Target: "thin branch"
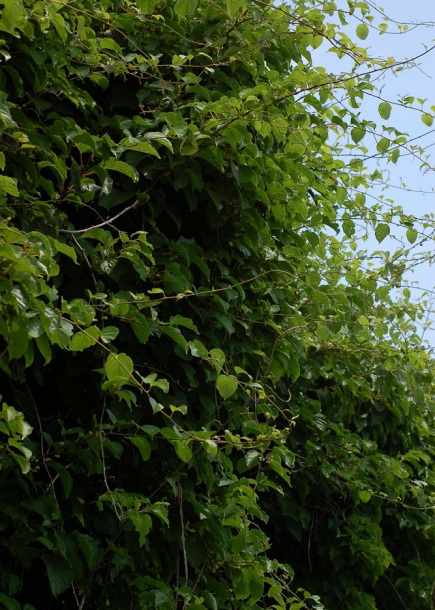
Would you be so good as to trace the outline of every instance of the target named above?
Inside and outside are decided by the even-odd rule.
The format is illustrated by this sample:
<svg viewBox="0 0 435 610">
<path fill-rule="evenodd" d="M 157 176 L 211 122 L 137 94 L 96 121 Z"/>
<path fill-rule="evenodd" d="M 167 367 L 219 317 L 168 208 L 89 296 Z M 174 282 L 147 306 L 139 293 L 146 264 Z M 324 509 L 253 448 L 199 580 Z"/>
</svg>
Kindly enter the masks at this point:
<svg viewBox="0 0 435 610">
<path fill-rule="evenodd" d="M 75 235 L 71 235 L 71 236 L 79 250 L 81 251 L 83 258 L 90 273 L 95 290 L 98 292 L 98 287 L 96 279 L 93 270 L 92 266 L 86 254 L 84 249 L 80 244 L 76 238 Z"/>
<path fill-rule="evenodd" d="M 53 478 L 47 464 L 47 460 L 45 452 L 43 431 L 42 424 L 37 406 L 31 390 L 26 382 L 26 388 L 34 409 L 37 418 L 39 431 L 40 435 L 40 447 L 42 460 L 43 464 L 48 476 L 54 499 L 59 508 L 59 505 L 55 489 L 55 478 Z"/>
<path fill-rule="evenodd" d="M 123 210 L 113 217 L 103 222 L 84 229 L 77 230 L 59 229 L 59 232 L 71 234 L 71 235 L 80 234 L 84 233 L 93 229 L 100 228 L 111 224 L 120 217 L 131 210 L 137 208 L 139 204 L 138 199 L 134 203 Z"/>
<path fill-rule="evenodd" d="M 100 450 L 103 472 L 103 476 L 104 484 L 109 495 L 111 499 L 114 511 L 118 519 L 122 521 L 123 516 L 119 511 L 117 503 L 114 497 L 108 481 L 106 466 L 104 446 L 103 429 L 103 423 L 104 417 L 106 410 L 106 393 L 104 397 L 103 407 L 101 411 L 99 422 L 99 432 Z"/>
<path fill-rule="evenodd" d="M 183 496 L 182 489 L 180 481 L 178 481 L 178 491 L 179 511 L 181 527 L 181 541 L 183 557 L 184 569 L 185 583 L 187 586 L 188 578 L 188 567 L 187 554 L 185 542 L 185 530 L 184 526 L 183 503 Z M 183 608 L 187 607 L 187 601 L 185 601 L 183 607 Z"/>
</svg>

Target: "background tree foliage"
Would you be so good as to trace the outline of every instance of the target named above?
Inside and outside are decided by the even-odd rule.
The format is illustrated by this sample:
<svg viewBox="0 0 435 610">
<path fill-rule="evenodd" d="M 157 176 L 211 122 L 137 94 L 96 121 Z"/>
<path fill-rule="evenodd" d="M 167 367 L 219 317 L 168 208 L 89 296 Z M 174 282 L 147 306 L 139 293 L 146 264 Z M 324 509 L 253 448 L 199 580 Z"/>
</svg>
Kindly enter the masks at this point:
<svg viewBox="0 0 435 610">
<path fill-rule="evenodd" d="M 0 113 L 0 317 L 2 389 L 0 499 L 1 532 L 0 601 L 9 610 L 39 610 L 52 608 L 279 609 L 419 610 L 435 606 L 433 364 L 414 327 L 423 310 L 398 291 L 409 249 L 384 254 L 382 264 L 368 268 L 353 239 L 360 223 L 369 223 L 380 242 L 396 221 L 405 228 L 410 245 L 417 240 L 419 227 L 396 206 L 387 212 L 368 204 L 364 192 L 379 175 L 365 168 L 365 138 L 375 133 L 379 154 L 393 163 L 408 146 L 405 134 L 360 118 L 360 103 L 375 90 L 369 73 L 387 68 L 345 35 L 343 27 L 353 14 L 357 19 L 356 39 L 364 40 L 372 19 L 367 2 L 349 0 L 346 12 L 329 2 L 298 0 L 276 7 L 268 0 L 62 0 L 4 0 L 1 18 Z M 322 43 L 355 60 L 355 71 L 337 77 L 312 64 L 311 51 Z M 347 166 L 338 154 L 344 145 L 353 153 Z M 348 92 L 348 105 L 336 104 L 337 91 Z M 384 100 L 378 111 L 387 119 L 392 106 Z M 430 123 L 433 115 L 422 111 L 423 122 Z"/>
</svg>

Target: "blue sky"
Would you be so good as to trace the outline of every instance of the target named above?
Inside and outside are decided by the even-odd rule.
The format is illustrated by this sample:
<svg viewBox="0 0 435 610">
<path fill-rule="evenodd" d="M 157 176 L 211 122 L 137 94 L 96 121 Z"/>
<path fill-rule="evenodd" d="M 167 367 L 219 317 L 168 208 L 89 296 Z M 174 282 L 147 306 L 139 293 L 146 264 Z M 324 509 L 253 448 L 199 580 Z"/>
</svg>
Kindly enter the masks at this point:
<svg viewBox="0 0 435 610">
<path fill-rule="evenodd" d="M 427 150 L 429 167 L 422 170 L 420 161 L 411 155 L 403 155 L 396 164 L 387 164 L 385 158 L 378 161 L 380 169 L 388 170 L 390 188 L 385 192 L 380 185 L 374 187 L 372 194 L 376 197 L 382 196 L 390 198 L 403 207 L 404 211 L 418 217 L 433 213 L 435 218 L 435 121 L 432 127 L 427 127 L 422 121 L 420 112 L 394 105 L 389 121 L 383 121 L 378 114 L 379 99 L 366 97 L 361 107 L 361 115 L 379 124 L 391 125 L 408 134 L 414 141 Z M 361 46 L 367 47 L 371 56 L 384 58 L 393 57 L 399 61 L 415 57 L 435 45 L 435 0 L 386 0 L 377 3 L 391 20 L 387 32 L 381 35 L 373 28 L 365 41 L 358 41 L 354 30 L 360 21 L 351 21 L 345 32 Z M 397 73 L 386 70 L 375 83 L 382 88 L 381 96 L 388 101 L 396 101 L 399 95 L 407 95 L 427 100 L 424 105 L 425 111 L 435 114 L 431 108 L 435 103 L 435 49 L 417 60 L 415 66 Z M 412 298 L 427 301 L 428 317 L 432 319 L 434 328 L 424 333 L 424 338 L 435 349 L 435 299 L 431 303 L 431 292 L 435 284 L 435 267 L 428 260 L 416 266 L 406 276 L 409 283 L 418 282 L 419 288 L 412 289 Z M 314 60 L 332 72 L 346 71 L 346 63 L 337 59 L 335 55 L 327 52 L 327 46 L 323 45 L 315 52 Z M 392 238 L 387 238 L 379 246 L 374 236 L 360 246 L 368 250 L 397 250 L 398 242 Z M 428 259 L 435 250 L 435 241 L 431 237 L 422 247 L 414 249 L 414 253 L 424 251 Z M 373 11 L 375 18 L 373 25 L 380 24 L 381 15 Z M 408 25 L 407 33 L 399 33 L 399 25 Z M 392 230 L 392 237 L 403 238 L 402 232 Z M 347 6 L 346 0 L 335 0 L 339 6 Z"/>
</svg>

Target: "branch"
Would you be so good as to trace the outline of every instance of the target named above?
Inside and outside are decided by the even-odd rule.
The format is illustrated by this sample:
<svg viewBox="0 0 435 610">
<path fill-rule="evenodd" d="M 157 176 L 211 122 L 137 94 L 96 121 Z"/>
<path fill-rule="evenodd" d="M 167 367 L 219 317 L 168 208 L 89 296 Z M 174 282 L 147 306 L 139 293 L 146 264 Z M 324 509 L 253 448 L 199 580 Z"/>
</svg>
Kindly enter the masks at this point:
<svg viewBox="0 0 435 610">
<path fill-rule="evenodd" d="M 187 586 L 188 578 L 188 565 L 186 548 L 185 543 L 185 531 L 183 509 L 183 494 L 181 484 L 178 480 L 178 492 L 179 510 L 181 529 L 181 541 L 183 558 L 184 568 L 185 583 Z M 182 607 L 185 608 L 186 606 L 186 601 Z"/>
<path fill-rule="evenodd" d="M 129 211 L 138 207 L 140 201 L 136 200 L 132 205 L 126 208 L 113 217 L 103 222 L 84 229 L 77 230 L 59 229 L 59 232 L 71 234 L 72 235 L 77 234 L 81 234 L 93 229 L 103 227 L 111 224 L 120 217 Z"/>
</svg>

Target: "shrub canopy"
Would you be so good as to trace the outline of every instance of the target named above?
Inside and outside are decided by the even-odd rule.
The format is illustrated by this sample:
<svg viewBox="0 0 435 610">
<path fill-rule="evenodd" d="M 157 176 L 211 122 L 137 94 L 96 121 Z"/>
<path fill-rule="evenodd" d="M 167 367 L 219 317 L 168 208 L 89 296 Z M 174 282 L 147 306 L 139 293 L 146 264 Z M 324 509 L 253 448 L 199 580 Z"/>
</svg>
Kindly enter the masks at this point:
<svg viewBox="0 0 435 610">
<path fill-rule="evenodd" d="M 10 610 L 130 608 L 390 610 L 434 607 L 434 489 L 433 364 L 414 326 L 424 311 L 409 300 L 409 290 L 397 292 L 411 246 L 418 238 L 420 227 L 396 205 L 387 212 L 364 194 L 382 174 L 366 168 L 367 139 L 375 134 L 378 154 L 391 163 L 409 148 L 405 134 L 360 117 L 364 97 L 376 91 L 370 73 L 389 68 L 360 47 L 371 23 L 368 3 L 349 0 L 346 12 L 331 2 L 296 0 L 277 7 L 268 0 L 73 0 L 2 0 L 0 78 L 0 320 L 2 384 L 0 500 L 1 530 L 0 602 Z M 396 222 L 403 227 L 409 244 L 371 268 L 357 245 L 357 234 L 368 225 L 381 243 Z M 356 61 L 354 71 L 336 77 L 313 63 L 311 52 L 323 43 Z M 343 31 L 353 13 L 358 19 L 355 44 Z M 389 120 L 392 105 L 384 100 L 378 109 L 382 120 Z M 351 151 L 351 162 L 343 161 L 342 149 Z M 421 112 L 427 125 L 432 114 Z M 336 101 L 345 92 L 347 104 Z"/>
</svg>

